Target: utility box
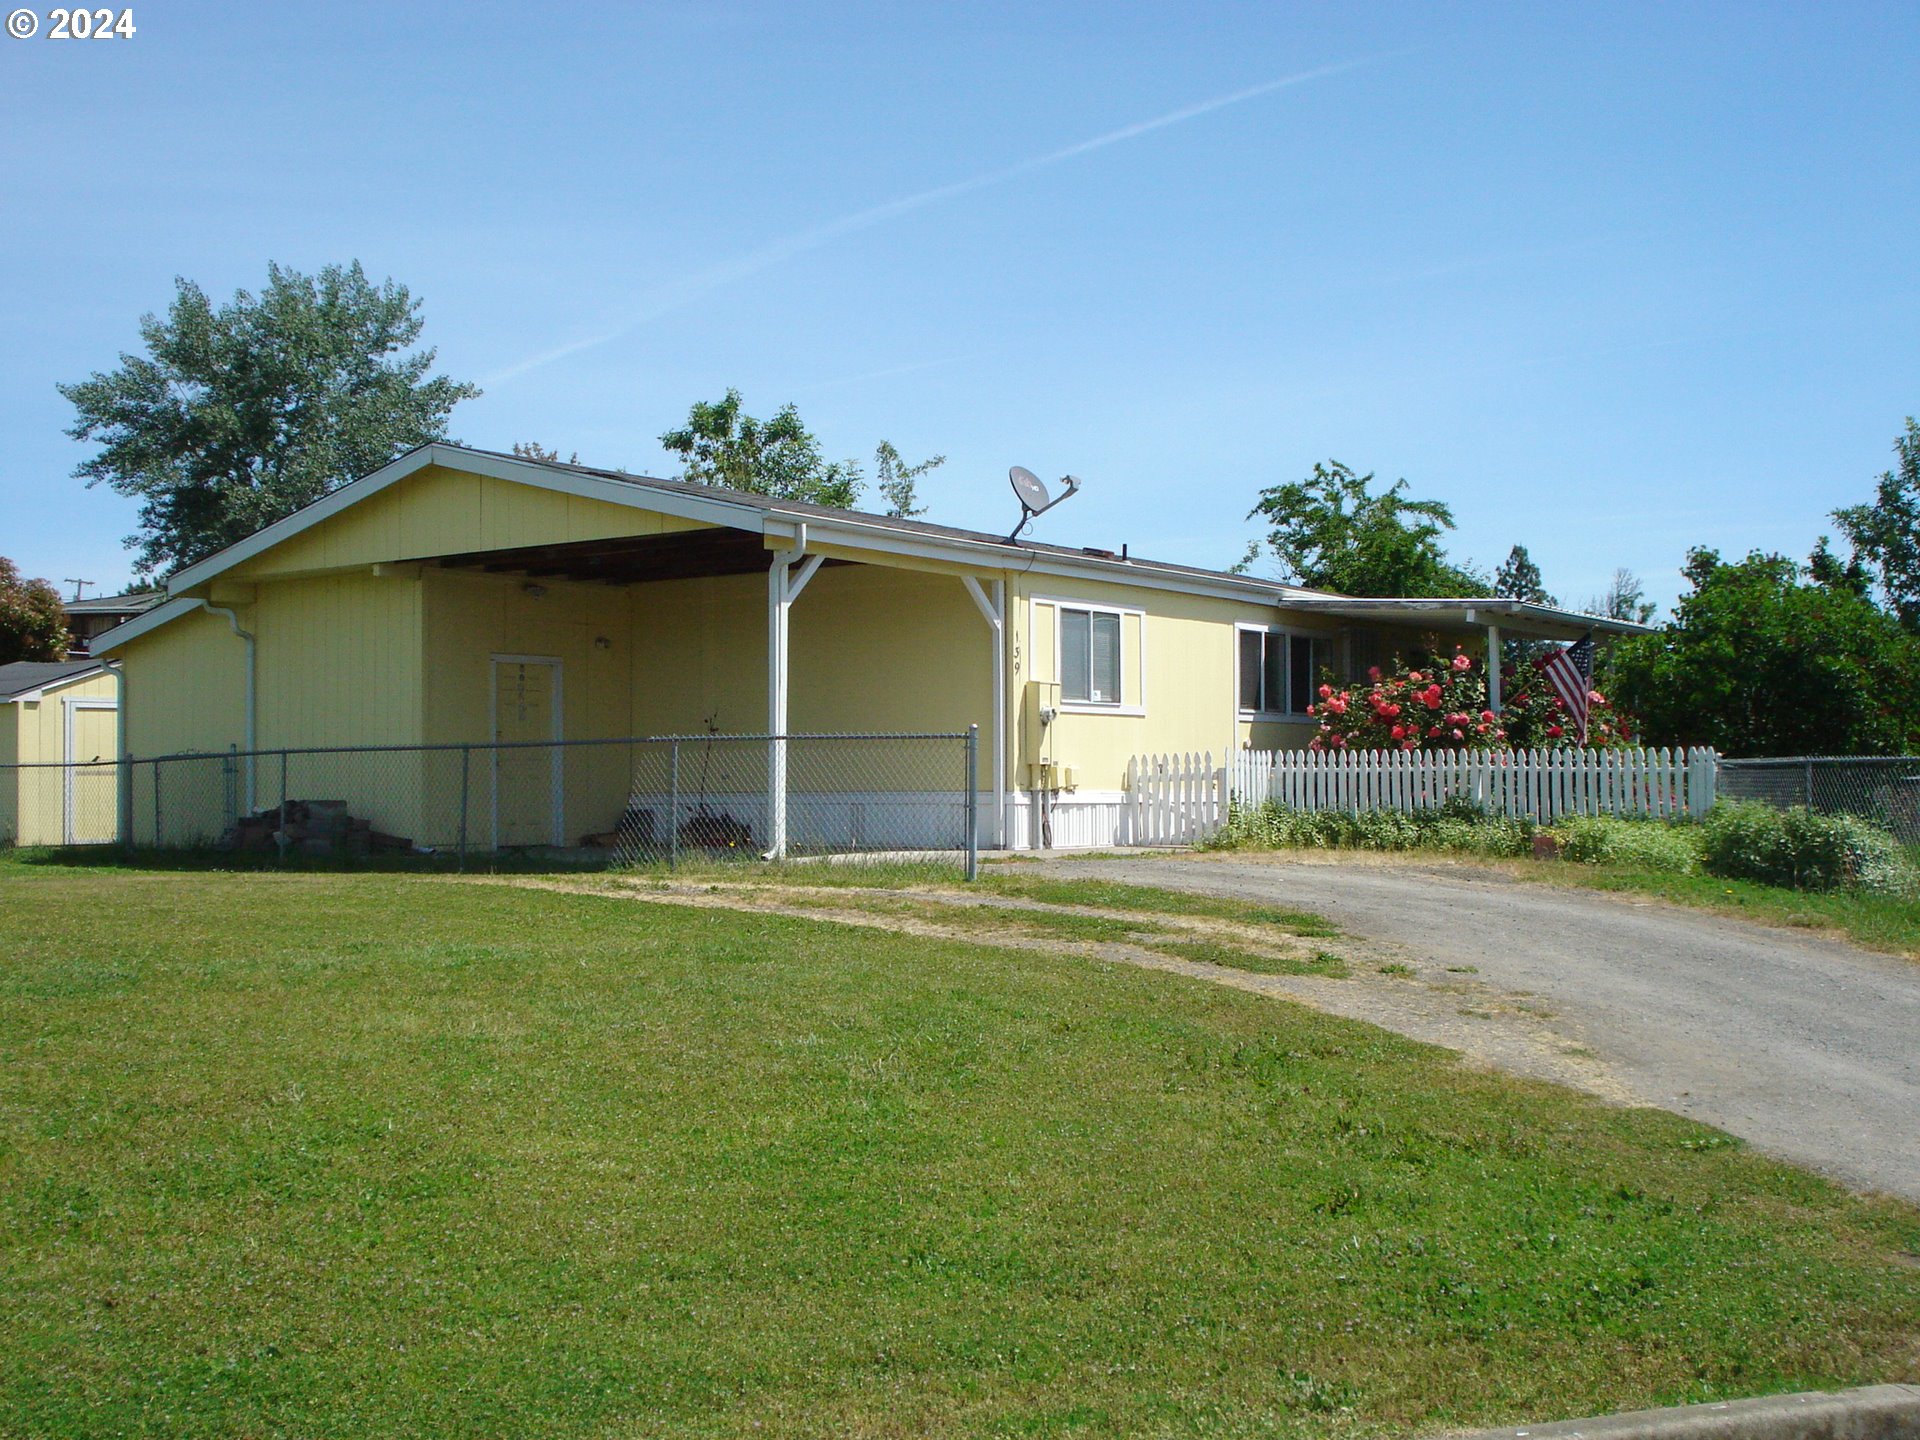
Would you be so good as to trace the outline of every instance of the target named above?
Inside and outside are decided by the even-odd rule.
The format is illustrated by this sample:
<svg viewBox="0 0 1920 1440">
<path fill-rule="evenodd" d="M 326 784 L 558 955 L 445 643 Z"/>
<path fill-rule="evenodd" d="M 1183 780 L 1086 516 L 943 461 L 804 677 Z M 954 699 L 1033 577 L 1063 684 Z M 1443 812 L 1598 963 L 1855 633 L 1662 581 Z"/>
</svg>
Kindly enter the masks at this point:
<svg viewBox="0 0 1920 1440">
<path fill-rule="evenodd" d="M 1052 727 L 1057 721 L 1060 685 L 1055 681 L 1031 680 L 1026 683 L 1025 701 L 1022 708 L 1022 752 L 1035 762 L 1052 757 L 1054 753 Z"/>
<path fill-rule="evenodd" d="M 1033 790 L 1073 790 L 1078 782 L 1075 767 L 1049 761 L 1035 761 L 1028 765 L 1029 788 Z"/>
</svg>

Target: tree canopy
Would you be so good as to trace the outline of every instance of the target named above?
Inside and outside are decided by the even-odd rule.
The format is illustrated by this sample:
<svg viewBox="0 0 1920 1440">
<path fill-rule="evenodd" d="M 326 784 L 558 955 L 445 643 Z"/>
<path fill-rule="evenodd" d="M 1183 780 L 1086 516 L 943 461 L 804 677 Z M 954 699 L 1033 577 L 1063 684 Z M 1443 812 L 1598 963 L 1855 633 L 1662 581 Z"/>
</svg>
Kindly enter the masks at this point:
<svg viewBox="0 0 1920 1440">
<path fill-rule="evenodd" d="M 65 658 L 70 643 L 61 599 L 50 581 L 23 577 L 11 560 L 0 556 L 0 665 L 20 661 L 57 661 Z"/>
<path fill-rule="evenodd" d="M 128 539 L 143 575 L 167 573 L 244 537 L 421 444 L 444 438 L 451 408 L 479 390 L 430 373 L 434 350 L 410 351 L 424 328 L 418 301 L 393 280 L 373 285 L 357 264 L 326 267 L 315 277 L 270 264 L 267 286 L 257 297 L 243 290 L 219 307 L 194 283 L 181 278 L 166 318 L 145 315 L 138 324 L 146 354 L 122 354 L 118 369 L 57 387 L 79 413 L 68 434 L 101 447 L 75 474 L 140 500 L 139 532 Z"/>
<path fill-rule="evenodd" d="M 1907 627 L 1920 630 L 1920 425 L 1911 415 L 1894 443 L 1896 467 L 1879 475 L 1874 501 L 1833 511 L 1833 518 L 1850 543 L 1858 562 L 1863 562 L 1887 605 Z M 1827 549 L 1823 538 L 1817 554 Z"/>
<path fill-rule="evenodd" d="M 1410 498 L 1404 478 L 1376 492 L 1372 473 L 1362 476 L 1335 459 L 1315 466 L 1307 479 L 1264 489 L 1248 518 L 1261 517 L 1270 525 L 1266 543 L 1292 582 L 1359 597 L 1486 596 L 1489 587 L 1481 576 L 1448 560 L 1439 538 L 1454 526 L 1451 509 L 1441 501 Z"/>
<path fill-rule="evenodd" d="M 865 487 L 865 472 L 858 460 L 825 461 L 822 443 L 805 425 L 791 402 L 766 421 L 745 413 L 740 391 L 730 387 L 720 402 L 698 402 L 691 407 L 686 424 L 660 435 L 662 447 L 682 458 L 682 480 L 843 509 L 856 509 Z M 923 514 L 917 495 L 917 480 L 946 461 L 941 455 L 910 466 L 892 444 L 882 439 L 875 451 L 878 488 L 895 516 Z"/>
<path fill-rule="evenodd" d="M 1690 551 L 1684 573 L 1692 588 L 1677 604 L 1672 620 L 1657 633 L 1617 641 L 1607 654 L 1601 685 L 1611 699 L 1638 717 L 1647 744 L 1710 745 L 1731 756 L 1910 753 L 1920 738 L 1920 709 L 1910 700 L 1911 677 L 1920 667 L 1920 642 L 1892 617 L 1852 590 L 1810 581 L 1790 558 L 1757 552 L 1730 564 L 1709 548 Z"/>
</svg>

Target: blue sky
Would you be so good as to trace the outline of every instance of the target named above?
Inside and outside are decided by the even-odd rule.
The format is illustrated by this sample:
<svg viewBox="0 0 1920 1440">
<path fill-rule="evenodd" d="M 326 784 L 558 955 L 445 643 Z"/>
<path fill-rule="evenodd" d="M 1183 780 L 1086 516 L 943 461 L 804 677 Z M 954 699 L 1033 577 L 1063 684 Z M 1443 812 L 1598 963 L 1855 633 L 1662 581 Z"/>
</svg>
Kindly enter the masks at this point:
<svg viewBox="0 0 1920 1440">
<path fill-rule="evenodd" d="M 1625 564 L 1671 601 L 1688 545 L 1806 553 L 1833 506 L 1865 498 L 1920 387 L 1920 6 L 817 5 L 173 4 L 135 5 L 136 37 L 107 43 L 0 40 L 0 317 L 0 553 L 49 578 L 126 579 L 132 505 L 68 477 L 83 454 L 53 384 L 111 366 L 183 274 L 220 297 L 261 282 L 269 259 L 304 269 L 355 258 L 420 295 L 442 370 L 487 388 L 453 415 L 453 436 L 488 448 L 532 438 L 593 463 L 671 474 L 656 436 L 732 384 L 761 415 L 792 399 L 833 455 L 868 456 L 877 440 L 951 458 L 924 489 L 934 520 L 999 529 L 1012 524 L 1007 466 L 1084 476 L 1082 495 L 1039 522 L 1040 537 L 1224 566 L 1244 548 L 1255 493 L 1333 456 L 1456 507 L 1455 555 L 1490 566 L 1524 541 L 1561 598 L 1581 602 Z"/>
</svg>

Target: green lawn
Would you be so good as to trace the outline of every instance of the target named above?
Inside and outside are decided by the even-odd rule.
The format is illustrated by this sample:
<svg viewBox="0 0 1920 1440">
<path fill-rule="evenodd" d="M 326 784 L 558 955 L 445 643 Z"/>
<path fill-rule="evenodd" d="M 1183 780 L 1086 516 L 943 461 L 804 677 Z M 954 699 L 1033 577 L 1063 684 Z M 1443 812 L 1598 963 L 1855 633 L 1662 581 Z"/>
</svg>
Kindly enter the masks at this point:
<svg viewBox="0 0 1920 1440">
<path fill-rule="evenodd" d="M 1157 972 L 801 920 L 395 875 L 175 874 L 0 865 L 0 1435 L 1295 1435 L 1399 1433 L 1809 1386 L 1920 1379 L 1920 1214 L 1761 1160 L 1700 1125 L 1465 1070 L 1444 1053 L 1301 1008 Z"/>
</svg>

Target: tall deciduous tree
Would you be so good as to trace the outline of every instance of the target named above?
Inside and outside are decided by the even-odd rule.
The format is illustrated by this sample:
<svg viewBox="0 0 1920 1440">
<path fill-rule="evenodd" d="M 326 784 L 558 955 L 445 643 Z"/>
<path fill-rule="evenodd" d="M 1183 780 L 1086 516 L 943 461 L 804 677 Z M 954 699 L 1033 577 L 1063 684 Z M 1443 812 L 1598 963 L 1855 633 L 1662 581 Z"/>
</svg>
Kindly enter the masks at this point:
<svg viewBox="0 0 1920 1440">
<path fill-rule="evenodd" d="M 1645 741 L 1654 745 L 1707 744 L 1733 756 L 1909 753 L 1920 740 L 1920 709 L 1911 700 L 1911 677 L 1920 670 L 1920 640 L 1869 601 L 1843 588 L 1807 582 L 1791 559 L 1757 552 L 1731 564 L 1709 549 L 1690 552 L 1684 573 L 1691 585 L 1668 624 L 1654 634 L 1617 641 L 1606 657 L 1600 686 L 1612 701 L 1639 717 Z"/>
<path fill-rule="evenodd" d="M 883 439 L 875 449 L 876 472 L 875 477 L 876 487 L 889 506 L 887 514 L 900 518 L 911 518 L 925 513 L 925 507 L 918 503 L 917 482 L 919 478 L 944 464 L 946 457 L 938 454 L 915 465 L 906 465 L 895 446 Z"/>
<path fill-rule="evenodd" d="M 430 373 L 435 351 L 412 349 L 423 328 L 419 302 L 392 280 L 375 286 L 357 263 L 308 276 L 270 264 L 267 286 L 257 297 L 243 290 L 219 307 L 194 283 L 180 278 L 166 318 L 146 315 L 139 324 L 146 354 L 122 354 L 119 367 L 58 388 L 79 413 L 69 435 L 101 446 L 75 475 L 140 499 L 140 531 L 128 539 L 143 575 L 165 573 L 232 543 L 423 443 L 444 438 L 449 411 L 477 388 Z"/>
<path fill-rule="evenodd" d="M 1886 603 L 1909 628 L 1920 629 L 1920 423 L 1908 416 L 1903 433 L 1893 442 L 1897 466 L 1879 476 L 1873 503 L 1846 507 L 1832 513 L 1835 521 L 1853 547 L 1856 557 L 1867 564 Z"/>
<path fill-rule="evenodd" d="M 683 459 L 681 480 L 846 509 L 856 508 L 865 487 L 865 473 L 858 460 L 825 461 L 821 442 L 803 423 L 795 406 L 789 403 L 767 421 L 746 414 L 739 391 L 730 387 L 721 401 L 697 403 L 691 407 L 686 424 L 660 436 L 662 446 Z M 917 497 L 917 480 L 946 462 L 941 454 L 916 464 L 906 463 L 895 446 L 883 439 L 875 449 L 876 485 L 892 516 L 911 517 L 925 512 Z"/>
<path fill-rule="evenodd" d="M 857 503 L 864 479 L 857 461 L 826 462 L 819 440 L 804 425 L 794 404 L 785 405 L 771 420 L 762 421 L 744 412 L 741 394 L 731 387 L 720 402 L 698 402 L 691 407 L 686 424 L 659 437 L 662 445 L 683 460 L 682 480 L 840 508 L 851 508 Z"/>
<path fill-rule="evenodd" d="M 24 578 L 11 560 L 0 556 L 0 665 L 20 661 L 57 661 L 65 658 L 69 645 L 64 609 L 57 591 L 48 580 Z"/>
<path fill-rule="evenodd" d="M 1558 602 L 1544 587 L 1542 574 L 1524 545 L 1515 544 L 1506 560 L 1496 571 L 1494 582 L 1495 593 L 1499 596 L 1547 606 L 1556 606 Z"/>
<path fill-rule="evenodd" d="M 1643 624 L 1651 620 L 1657 608 L 1656 603 L 1644 599 L 1644 584 L 1630 568 L 1618 567 L 1615 571 L 1607 589 L 1603 594 L 1589 599 L 1585 608 L 1587 613 L 1613 619 Z"/>
<path fill-rule="evenodd" d="M 1441 501 L 1409 498 L 1405 479 L 1374 492 L 1372 474 L 1361 476 L 1338 460 L 1316 465 L 1307 480 L 1265 488 L 1248 518 L 1261 517 L 1269 523 L 1267 543 L 1293 582 L 1356 596 L 1485 596 L 1489 589 L 1483 577 L 1448 560 L 1439 538 L 1455 524 L 1450 508 Z"/>
</svg>

